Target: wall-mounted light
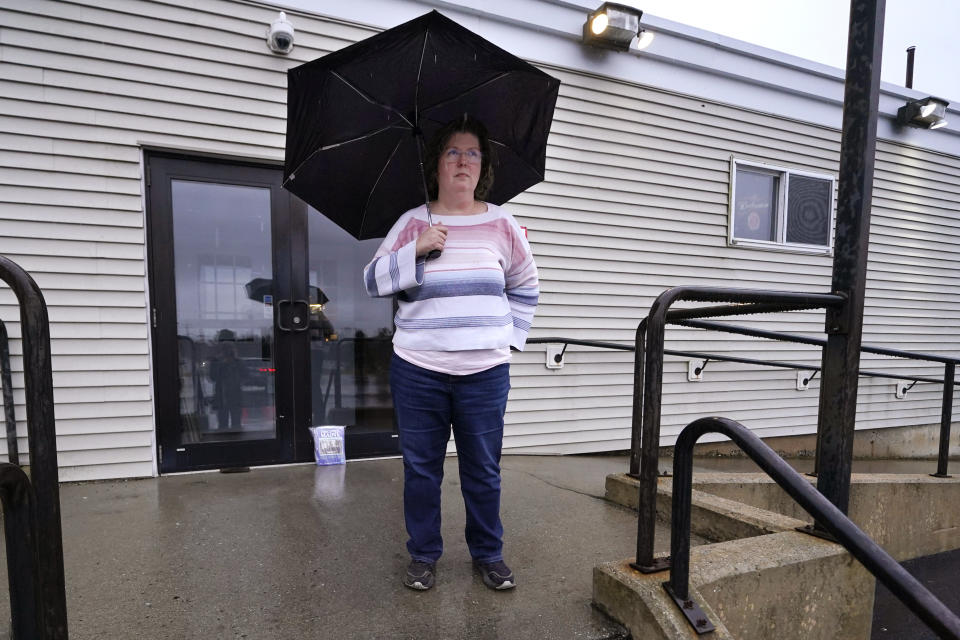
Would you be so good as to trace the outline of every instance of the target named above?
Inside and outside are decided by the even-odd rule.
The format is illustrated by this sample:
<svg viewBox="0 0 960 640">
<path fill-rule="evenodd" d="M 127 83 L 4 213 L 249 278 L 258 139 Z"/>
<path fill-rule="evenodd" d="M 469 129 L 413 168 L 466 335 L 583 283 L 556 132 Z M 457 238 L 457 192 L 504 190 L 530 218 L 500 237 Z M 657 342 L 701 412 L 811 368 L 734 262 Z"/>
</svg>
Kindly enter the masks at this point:
<svg viewBox="0 0 960 640">
<path fill-rule="evenodd" d="M 897 114 L 897 120 L 900 124 L 929 129 L 936 129 L 944 126 L 948 123 L 945 118 L 947 101 L 934 97 L 928 97 L 923 99 L 910 101 L 904 106 L 899 108 Z"/>
<path fill-rule="evenodd" d="M 589 14 L 583 28 L 583 34 L 582 41 L 586 44 L 619 50 L 628 50 L 632 41 L 641 33 L 640 21 L 643 11 L 627 6 L 610 2 L 605 2 L 595 11 Z"/>
<path fill-rule="evenodd" d="M 654 33 L 650 31 L 641 28 L 635 47 L 637 50 L 641 50 L 645 49 L 651 45 L 654 39 Z"/>
</svg>

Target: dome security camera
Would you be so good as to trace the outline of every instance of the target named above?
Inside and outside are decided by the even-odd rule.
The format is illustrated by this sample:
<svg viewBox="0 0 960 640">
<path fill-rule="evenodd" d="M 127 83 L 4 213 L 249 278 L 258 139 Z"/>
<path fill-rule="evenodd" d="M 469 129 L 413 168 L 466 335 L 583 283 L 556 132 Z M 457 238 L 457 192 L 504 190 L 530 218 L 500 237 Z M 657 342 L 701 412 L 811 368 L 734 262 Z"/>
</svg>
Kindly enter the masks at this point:
<svg viewBox="0 0 960 640">
<path fill-rule="evenodd" d="M 287 20 L 285 12 L 281 11 L 277 19 L 271 23 L 267 31 L 266 39 L 268 47 L 274 52 L 280 54 L 288 54 L 293 50 L 295 32 L 292 24 Z"/>
</svg>

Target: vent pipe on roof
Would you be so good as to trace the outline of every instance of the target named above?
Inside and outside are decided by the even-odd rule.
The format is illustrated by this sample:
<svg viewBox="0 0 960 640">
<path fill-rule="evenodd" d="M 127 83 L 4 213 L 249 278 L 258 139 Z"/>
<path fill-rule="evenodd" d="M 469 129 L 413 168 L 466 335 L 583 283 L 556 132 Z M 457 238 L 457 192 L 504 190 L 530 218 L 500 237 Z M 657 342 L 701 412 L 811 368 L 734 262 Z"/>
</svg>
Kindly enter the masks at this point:
<svg viewBox="0 0 960 640">
<path fill-rule="evenodd" d="M 907 54 L 906 77 L 905 84 L 906 88 L 912 88 L 913 82 L 914 60 L 915 46 L 911 46 L 906 49 Z"/>
</svg>

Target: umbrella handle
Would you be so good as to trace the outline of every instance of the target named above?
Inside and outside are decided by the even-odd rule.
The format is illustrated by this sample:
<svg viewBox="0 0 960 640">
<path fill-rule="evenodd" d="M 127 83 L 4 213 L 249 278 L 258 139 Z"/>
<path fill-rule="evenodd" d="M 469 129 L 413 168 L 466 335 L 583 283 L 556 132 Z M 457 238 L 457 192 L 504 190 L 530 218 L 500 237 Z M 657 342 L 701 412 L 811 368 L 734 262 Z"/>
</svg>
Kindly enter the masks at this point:
<svg viewBox="0 0 960 640">
<path fill-rule="evenodd" d="M 426 260 L 434 260 L 440 257 L 442 250 L 436 249 L 429 251 L 426 257 Z M 429 201 L 428 199 L 425 203 L 427 213 L 428 223 L 430 227 L 434 226 L 430 209 Z M 422 170 L 422 164 L 421 167 Z"/>
<path fill-rule="evenodd" d="M 423 135 L 422 131 L 417 127 L 414 132 L 417 142 L 417 148 L 421 179 L 423 187 L 428 224 L 429 226 L 433 227 L 432 215 L 430 210 L 429 195 L 426 183 L 423 161 L 423 153 L 422 148 L 424 144 Z M 427 253 L 426 260 L 434 260 L 441 256 L 441 251 L 434 249 Z"/>
<path fill-rule="evenodd" d="M 426 257 L 427 260 L 434 260 L 441 256 L 441 250 L 435 249 L 429 252 Z M 425 204 L 427 213 L 428 221 L 428 226 L 434 226 L 430 209 L 429 200 Z"/>
</svg>

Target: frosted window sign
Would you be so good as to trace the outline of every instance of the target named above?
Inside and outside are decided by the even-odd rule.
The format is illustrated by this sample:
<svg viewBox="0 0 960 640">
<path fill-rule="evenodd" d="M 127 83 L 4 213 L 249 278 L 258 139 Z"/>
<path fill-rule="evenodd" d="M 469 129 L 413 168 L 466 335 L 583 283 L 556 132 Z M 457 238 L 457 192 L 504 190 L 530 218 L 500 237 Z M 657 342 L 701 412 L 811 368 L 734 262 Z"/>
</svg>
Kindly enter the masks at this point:
<svg viewBox="0 0 960 640">
<path fill-rule="evenodd" d="M 736 176 L 736 193 L 734 223 L 735 237 L 755 240 L 774 241 L 776 229 L 775 220 L 776 208 L 779 191 L 779 179 L 777 175 L 738 168 Z"/>
</svg>

